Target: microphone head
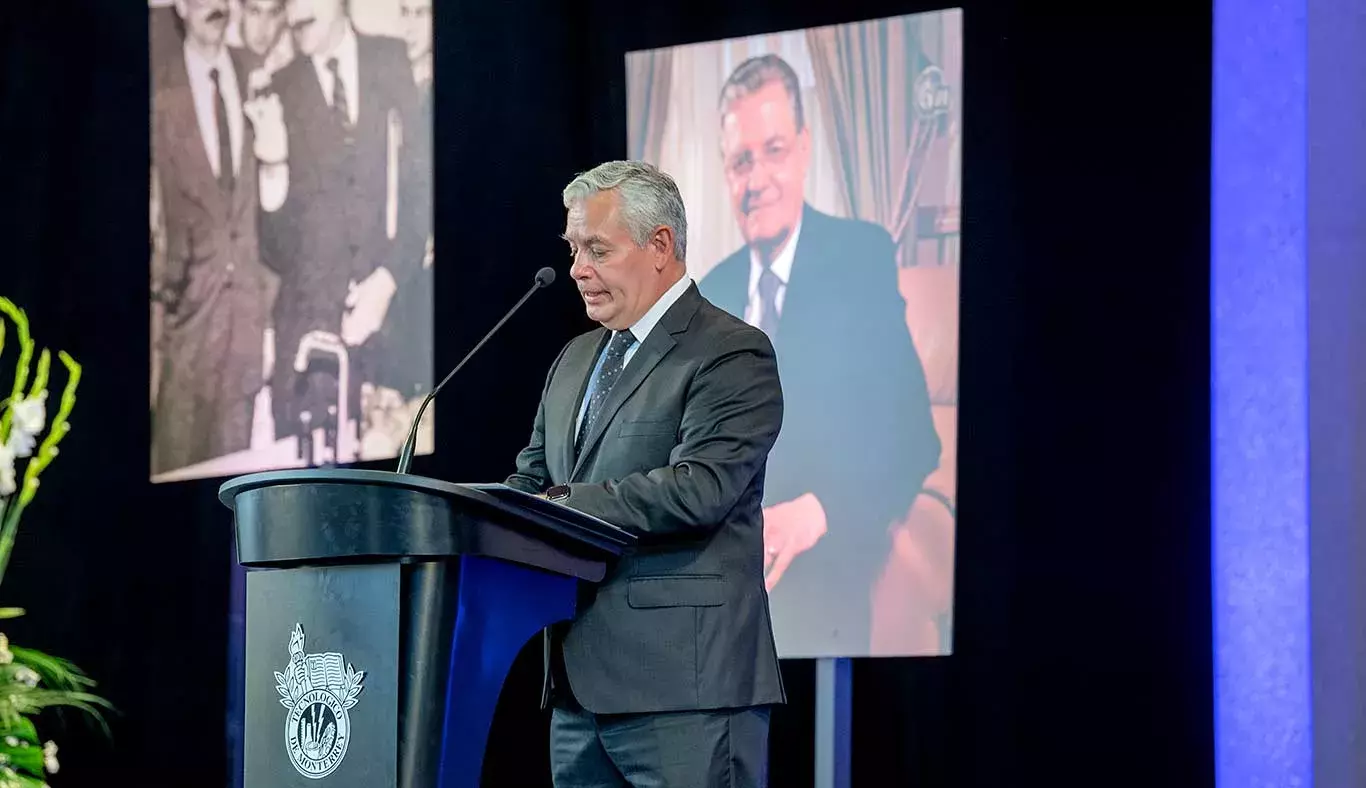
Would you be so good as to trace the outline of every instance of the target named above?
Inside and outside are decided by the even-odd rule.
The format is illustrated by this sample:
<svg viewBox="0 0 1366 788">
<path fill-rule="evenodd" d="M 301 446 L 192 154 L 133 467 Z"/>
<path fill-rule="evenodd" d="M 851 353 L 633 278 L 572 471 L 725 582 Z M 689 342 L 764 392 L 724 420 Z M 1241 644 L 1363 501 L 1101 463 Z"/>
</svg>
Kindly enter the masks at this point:
<svg viewBox="0 0 1366 788">
<path fill-rule="evenodd" d="M 553 268 L 548 266 L 540 269 L 535 276 L 535 282 L 538 287 L 543 288 L 548 286 L 553 283 L 556 277 L 556 273 Z"/>
</svg>

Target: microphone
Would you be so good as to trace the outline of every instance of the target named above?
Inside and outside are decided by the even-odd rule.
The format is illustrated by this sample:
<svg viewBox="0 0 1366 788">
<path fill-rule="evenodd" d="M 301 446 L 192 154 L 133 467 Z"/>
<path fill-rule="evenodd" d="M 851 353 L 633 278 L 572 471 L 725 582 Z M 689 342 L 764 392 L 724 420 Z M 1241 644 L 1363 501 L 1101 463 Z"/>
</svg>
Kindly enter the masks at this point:
<svg viewBox="0 0 1366 788">
<path fill-rule="evenodd" d="M 410 430 L 401 451 L 396 472 L 407 473 L 415 450 L 418 428 L 426 408 L 441 390 L 455 375 L 483 346 L 521 307 L 537 290 L 547 287 L 555 281 L 556 273 L 552 267 L 543 267 L 536 273 L 533 285 L 474 347 L 464 357 L 425 398 L 411 424 Z"/>
</svg>

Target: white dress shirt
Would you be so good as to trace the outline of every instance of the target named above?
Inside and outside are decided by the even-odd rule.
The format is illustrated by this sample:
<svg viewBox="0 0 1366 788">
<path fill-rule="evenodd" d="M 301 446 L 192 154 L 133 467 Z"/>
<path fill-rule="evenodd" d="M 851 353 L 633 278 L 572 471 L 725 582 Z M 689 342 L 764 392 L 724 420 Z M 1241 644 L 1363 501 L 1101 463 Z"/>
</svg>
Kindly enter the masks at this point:
<svg viewBox="0 0 1366 788">
<path fill-rule="evenodd" d="M 338 70 L 346 96 L 349 119 L 352 126 L 357 122 L 359 105 L 358 88 L 359 79 L 358 66 L 358 46 L 354 29 L 348 19 L 345 23 L 344 35 L 332 51 L 325 53 L 316 53 L 311 57 L 325 98 L 329 106 L 335 106 L 334 75 L 327 62 L 335 57 L 338 62 Z"/>
<path fill-rule="evenodd" d="M 216 58 L 211 62 L 198 50 L 185 43 L 184 56 L 199 129 L 210 167 L 216 177 L 220 176 L 219 146 L 216 107 L 218 91 L 221 91 L 227 116 L 230 153 L 234 175 L 240 174 L 244 123 L 241 95 L 237 80 L 237 74 L 226 46 L 220 48 Z M 218 86 L 216 90 L 211 73 L 216 68 L 218 72 Z"/>
<path fill-rule="evenodd" d="M 801 228 L 800 218 L 778 256 L 773 262 L 771 269 L 781 283 L 775 296 L 775 304 L 780 317 L 782 311 L 788 282 L 790 278 Z M 758 287 L 764 266 L 757 253 L 751 248 L 750 256 L 751 262 L 748 289 L 748 300 L 745 312 L 745 322 L 755 327 L 760 327 L 763 307 Z"/>
<path fill-rule="evenodd" d="M 662 295 L 638 321 L 627 329 L 637 340 L 628 350 L 623 360 L 623 373 L 640 347 L 657 325 L 664 315 L 682 296 L 691 284 L 693 279 L 685 275 Z M 606 355 L 607 346 L 605 345 L 590 375 L 589 386 L 584 395 L 576 421 L 575 430 L 576 436 L 581 426 L 589 402 L 592 396 L 598 374 Z"/>
</svg>

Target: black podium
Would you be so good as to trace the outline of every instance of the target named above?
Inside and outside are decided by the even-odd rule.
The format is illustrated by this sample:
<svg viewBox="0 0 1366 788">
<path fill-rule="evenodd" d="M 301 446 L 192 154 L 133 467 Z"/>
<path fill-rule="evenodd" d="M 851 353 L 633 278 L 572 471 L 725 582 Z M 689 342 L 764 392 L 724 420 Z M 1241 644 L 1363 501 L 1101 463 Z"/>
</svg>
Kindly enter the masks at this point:
<svg viewBox="0 0 1366 788">
<path fill-rule="evenodd" d="M 328 786 L 339 788 L 462 788 L 478 786 L 489 727 L 504 679 L 518 651 L 545 627 L 573 616 L 580 584 L 600 582 L 610 561 L 634 543 L 633 536 L 596 518 L 501 485 L 461 485 L 388 472 L 336 469 L 260 473 L 233 479 L 220 488 L 220 500 L 234 511 L 238 558 L 247 571 L 244 750 L 245 787 Z"/>
</svg>

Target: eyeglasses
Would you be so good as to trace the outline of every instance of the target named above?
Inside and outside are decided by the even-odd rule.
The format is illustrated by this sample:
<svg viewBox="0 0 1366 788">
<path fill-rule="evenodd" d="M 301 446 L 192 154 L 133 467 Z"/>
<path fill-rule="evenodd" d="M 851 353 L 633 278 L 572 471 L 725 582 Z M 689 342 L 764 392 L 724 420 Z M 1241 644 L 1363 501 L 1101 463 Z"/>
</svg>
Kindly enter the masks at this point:
<svg viewBox="0 0 1366 788">
<path fill-rule="evenodd" d="M 756 165 L 761 163 L 766 169 L 778 168 L 784 165 L 791 154 L 793 146 L 784 142 L 769 142 L 757 155 L 751 150 L 745 150 L 727 162 L 726 169 L 729 176 L 737 178 L 745 178 L 751 175 Z"/>
</svg>

